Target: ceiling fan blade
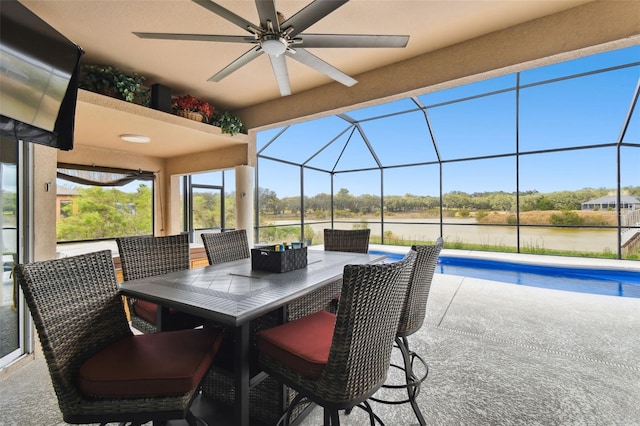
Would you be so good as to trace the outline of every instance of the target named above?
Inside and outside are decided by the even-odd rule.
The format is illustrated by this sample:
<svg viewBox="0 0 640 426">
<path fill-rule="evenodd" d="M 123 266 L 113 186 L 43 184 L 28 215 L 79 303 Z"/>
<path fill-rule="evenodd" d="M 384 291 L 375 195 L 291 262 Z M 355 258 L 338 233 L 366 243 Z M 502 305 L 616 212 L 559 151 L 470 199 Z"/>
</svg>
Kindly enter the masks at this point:
<svg viewBox="0 0 640 426">
<path fill-rule="evenodd" d="M 256 43 L 255 37 L 245 36 L 219 35 L 194 34 L 164 33 L 132 32 L 132 33 L 140 38 L 147 39 L 178 40 L 196 41 L 219 42 L 244 43 Z"/>
<path fill-rule="evenodd" d="M 291 90 L 285 58 L 285 55 L 273 56 L 275 55 L 268 55 L 273 69 L 274 74 L 280 90 L 281 96 L 287 96 L 291 94 Z"/>
<path fill-rule="evenodd" d="M 295 49 L 295 53 L 287 52 L 286 55 L 318 71 L 343 84 L 350 87 L 358 82 L 354 79 L 316 56 L 301 48 Z"/>
<path fill-rule="evenodd" d="M 195 3 L 201 6 L 225 19 L 241 28 L 242 28 L 252 33 L 259 32 L 260 29 L 250 22 L 236 14 L 225 8 L 210 0 L 191 0 Z"/>
<path fill-rule="evenodd" d="M 208 81 L 217 82 L 221 80 L 232 73 L 248 63 L 262 54 L 258 45 L 254 47 L 245 53 L 223 69 L 208 79 Z"/>
<path fill-rule="evenodd" d="M 409 40 L 409 36 L 401 35 L 360 35 L 338 34 L 300 34 L 301 43 L 295 43 L 293 47 L 314 48 L 402 48 L 406 46 Z"/>
<path fill-rule="evenodd" d="M 273 29 L 276 33 L 280 31 L 280 26 L 274 0 L 255 0 L 256 5 L 261 25 L 264 29 L 268 28 L 267 21 L 269 21 L 272 23 Z"/>
<path fill-rule="evenodd" d="M 338 8 L 348 2 L 348 0 L 314 0 L 313 2 L 302 9 L 294 15 L 282 23 L 281 28 L 285 29 L 289 27 L 293 27 L 293 29 L 289 36 L 293 37 L 300 33 Z"/>
</svg>

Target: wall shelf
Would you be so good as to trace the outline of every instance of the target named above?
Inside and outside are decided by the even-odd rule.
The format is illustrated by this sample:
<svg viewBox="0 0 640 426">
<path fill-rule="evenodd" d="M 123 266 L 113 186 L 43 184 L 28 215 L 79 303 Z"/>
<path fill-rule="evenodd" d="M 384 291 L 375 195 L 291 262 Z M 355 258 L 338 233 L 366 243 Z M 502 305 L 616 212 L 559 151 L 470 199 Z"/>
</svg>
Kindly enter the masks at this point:
<svg viewBox="0 0 640 426">
<path fill-rule="evenodd" d="M 202 152 L 207 152 L 236 145 L 245 145 L 249 143 L 249 137 L 245 134 L 230 135 L 222 133 L 220 128 L 204 123 L 191 120 L 172 114 L 80 89 L 78 95 L 74 140 L 76 146 L 86 146 L 154 156 L 164 158 L 169 158 Z M 151 138 L 151 143 L 141 144 L 124 142 L 120 138 L 120 134 L 141 134 Z"/>
</svg>

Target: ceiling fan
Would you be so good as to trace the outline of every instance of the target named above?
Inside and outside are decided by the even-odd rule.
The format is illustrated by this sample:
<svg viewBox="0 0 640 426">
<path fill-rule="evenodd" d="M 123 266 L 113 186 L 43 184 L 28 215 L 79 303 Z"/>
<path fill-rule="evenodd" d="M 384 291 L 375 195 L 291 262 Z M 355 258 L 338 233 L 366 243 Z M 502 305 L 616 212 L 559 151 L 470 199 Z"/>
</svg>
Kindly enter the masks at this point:
<svg viewBox="0 0 640 426">
<path fill-rule="evenodd" d="M 218 82 L 262 54 L 268 55 L 282 96 L 291 95 L 291 90 L 285 57 L 290 57 L 316 70 L 349 87 L 358 82 L 348 75 L 307 51 L 306 48 L 405 48 L 410 36 L 400 35 L 322 34 L 305 34 L 303 31 L 341 6 L 349 0 L 315 0 L 288 19 L 276 10 L 275 0 L 255 0 L 260 22 L 257 26 L 211 0 L 192 0 L 192 1 L 249 32 L 250 36 L 193 34 L 133 32 L 136 36 L 146 39 L 154 39 L 244 43 L 254 45 L 251 49 L 208 79 L 209 81 Z"/>
</svg>

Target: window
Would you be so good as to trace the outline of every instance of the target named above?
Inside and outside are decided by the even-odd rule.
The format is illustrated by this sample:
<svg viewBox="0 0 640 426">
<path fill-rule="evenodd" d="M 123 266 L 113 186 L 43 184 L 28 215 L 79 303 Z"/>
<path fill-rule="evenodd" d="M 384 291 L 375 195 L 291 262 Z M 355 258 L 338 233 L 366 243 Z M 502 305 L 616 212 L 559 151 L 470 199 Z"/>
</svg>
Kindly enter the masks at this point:
<svg viewBox="0 0 640 426">
<path fill-rule="evenodd" d="M 181 188 L 183 220 L 184 230 L 190 234 L 191 242 L 201 242 L 200 233 L 217 232 L 235 229 L 236 212 L 235 205 L 235 170 L 224 170 L 222 171 L 212 171 L 183 176 Z"/>
<path fill-rule="evenodd" d="M 60 218 L 66 218 L 70 216 L 73 212 L 73 201 L 71 200 L 60 200 L 59 215 Z"/>
<path fill-rule="evenodd" d="M 56 225 L 57 242 L 85 241 L 111 239 L 122 236 L 143 235 L 153 235 L 153 192 L 154 172 L 65 164 L 58 164 L 57 181 L 58 214 Z"/>
</svg>

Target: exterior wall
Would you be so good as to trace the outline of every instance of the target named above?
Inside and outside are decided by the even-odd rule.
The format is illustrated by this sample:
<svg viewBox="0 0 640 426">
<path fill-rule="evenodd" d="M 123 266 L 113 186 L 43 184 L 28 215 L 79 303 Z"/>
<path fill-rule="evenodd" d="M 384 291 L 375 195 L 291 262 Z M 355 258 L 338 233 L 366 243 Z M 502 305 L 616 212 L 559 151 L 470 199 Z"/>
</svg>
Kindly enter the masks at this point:
<svg viewBox="0 0 640 426">
<path fill-rule="evenodd" d="M 167 230 L 166 235 L 179 233 L 182 229 L 182 224 L 180 218 L 180 210 L 181 204 L 179 186 L 179 178 L 184 175 L 209 171 L 232 169 L 236 167 L 251 164 L 255 165 L 256 160 L 255 155 L 250 159 L 248 153 L 253 151 L 245 145 L 235 147 L 220 149 L 196 154 L 167 159 L 165 173 L 165 183 L 167 190 L 163 195 L 163 200 L 167 200 L 165 207 L 167 214 L 165 225 Z M 255 145 L 255 134 L 248 146 Z"/>
<path fill-rule="evenodd" d="M 617 208 L 617 202 L 614 200 L 610 202 L 593 203 L 591 202 L 582 203 L 581 208 L 583 210 L 596 210 L 594 209 L 605 210 L 609 209 L 616 210 Z M 622 201 L 621 204 L 621 209 L 636 210 L 640 210 L 640 203 L 631 203 Z"/>
<path fill-rule="evenodd" d="M 253 225 L 254 213 L 254 189 L 255 183 L 254 172 L 254 168 L 250 166 L 239 166 L 235 168 L 236 176 L 236 229 L 246 229 L 249 245 L 253 247 L 254 237 L 254 229 Z"/>
<path fill-rule="evenodd" d="M 56 188 L 55 184 L 56 178 L 56 160 L 57 150 L 49 147 L 33 144 L 33 162 L 32 187 L 30 193 L 32 208 L 33 239 L 32 244 L 33 261 L 47 260 L 56 258 Z"/>
</svg>

